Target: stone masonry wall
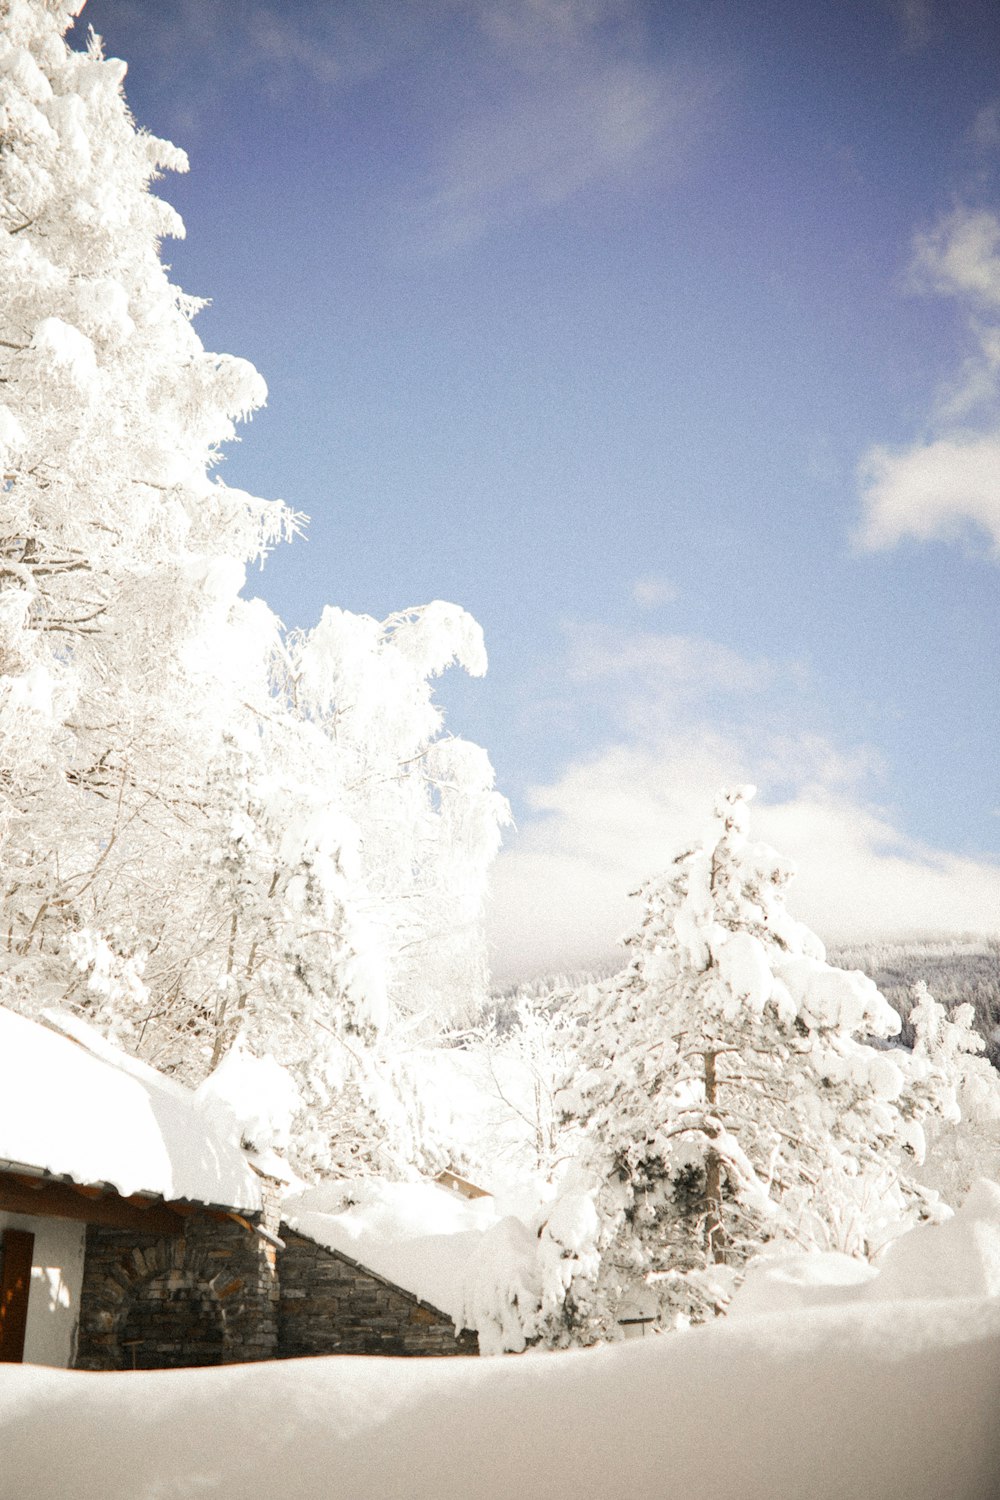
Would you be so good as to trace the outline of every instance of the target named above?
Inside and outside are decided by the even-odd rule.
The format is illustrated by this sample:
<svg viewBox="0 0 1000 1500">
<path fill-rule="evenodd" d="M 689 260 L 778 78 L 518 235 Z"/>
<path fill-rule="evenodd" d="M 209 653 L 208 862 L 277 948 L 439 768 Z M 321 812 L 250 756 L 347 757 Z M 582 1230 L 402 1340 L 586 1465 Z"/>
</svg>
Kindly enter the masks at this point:
<svg viewBox="0 0 1000 1500">
<path fill-rule="evenodd" d="M 444 1314 L 336 1252 L 326 1249 L 282 1226 L 281 1235 L 287 1248 L 279 1253 L 280 1294 L 276 1356 L 282 1358 L 327 1354 L 401 1355 L 408 1356 L 477 1355 L 477 1336 L 465 1330 L 457 1336 L 454 1325 Z"/>
<path fill-rule="evenodd" d="M 166 1368 L 247 1361 L 273 1357 L 277 1335 L 278 1283 L 265 1246 L 251 1231 L 221 1217 L 198 1212 L 185 1221 L 184 1233 L 173 1237 L 88 1225 L 75 1368 L 94 1370 Z"/>
<path fill-rule="evenodd" d="M 173 1368 L 327 1354 L 434 1356 L 478 1353 L 476 1336 L 464 1330 L 459 1336 L 447 1316 L 347 1258 L 281 1227 L 285 1248 L 277 1252 L 249 1230 L 219 1215 L 197 1212 L 184 1221 L 184 1233 L 173 1237 L 88 1225 L 75 1368 L 93 1370 Z"/>
</svg>

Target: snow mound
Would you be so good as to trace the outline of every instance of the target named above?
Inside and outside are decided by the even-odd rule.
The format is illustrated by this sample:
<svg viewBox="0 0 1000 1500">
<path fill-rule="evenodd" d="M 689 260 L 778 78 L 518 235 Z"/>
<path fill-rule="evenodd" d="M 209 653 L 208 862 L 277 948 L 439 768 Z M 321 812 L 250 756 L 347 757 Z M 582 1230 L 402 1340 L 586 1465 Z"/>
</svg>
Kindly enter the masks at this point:
<svg viewBox="0 0 1000 1500">
<path fill-rule="evenodd" d="M 730 1321 L 835 1303 L 929 1299 L 1000 1298 L 1000 1185 L 985 1178 L 976 1181 L 957 1213 L 943 1223 L 918 1226 L 891 1243 L 876 1266 L 837 1252 L 770 1252 L 753 1262 L 728 1311 Z"/>
<path fill-rule="evenodd" d="M 863 1268 L 827 1253 L 785 1258 L 784 1274 L 758 1266 L 757 1283 L 783 1302 L 781 1311 L 758 1299 L 757 1314 L 616 1346 L 499 1360 L 334 1357 L 178 1371 L 93 1375 L 26 1366 L 0 1366 L 0 1411 L 4 1420 L 3 1473 L 9 1492 L 43 1500 L 135 1500 L 141 1496 L 240 1494 L 251 1500 L 292 1493 L 300 1500 L 326 1500 L 332 1491 L 358 1500 L 570 1500 L 685 1500 L 845 1500 L 984 1500 L 997 1493 L 996 1409 L 1000 1398 L 1000 1294 L 968 1291 L 997 1284 L 1000 1185 L 980 1181 L 949 1224 L 909 1232 L 885 1259 L 885 1271 L 864 1282 Z M 401 1224 L 410 1228 L 435 1222 L 429 1184 L 342 1184 L 305 1196 L 340 1211 L 312 1217 Z M 451 1212 L 483 1214 L 483 1208 L 438 1192 Z"/>
<path fill-rule="evenodd" d="M 867 1263 L 838 1252 L 804 1251 L 763 1257 L 751 1266 L 742 1285 L 736 1293 L 729 1308 L 728 1319 L 738 1321 L 763 1314 L 768 1315 L 853 1300 L 867 1283 L 878 1276 L 878 1270 Z"/>
<path fill-rule="evenodd" d="M 865 1289 L 865 1294 L 879 1300 L 929 1297 L 1000 1297 L 1000 1185 L 985 1178 L 975 1182 L 958 1211 L 945 1223 L 917 1227 L 891 1244 L 885 1252 L 877 1280 Z"/>
<path fill-rule="evenodd" d="M 293 1494 L 297 1500 L 327 1500 L 332 1493 L 360 1500 L 602 1500 L 611 1495 L 645 1500 L 846 1500 L 983 1500 L 996 1493 L 996 1413 L 1000 1392 L 1000 1300 L 974 1299 L 814 1308 L 737 1325 L 726 1322 L 619 1346 L 497 1360 L 324 1358 L 198 1370 L 97 1375 L 0 1365 L 0 1409 L 5 1415 L 4 1480 L 10 1492 L 41 1500 L 109 1500 L 239 1493 L 248 1500 Z"/>
</svg>

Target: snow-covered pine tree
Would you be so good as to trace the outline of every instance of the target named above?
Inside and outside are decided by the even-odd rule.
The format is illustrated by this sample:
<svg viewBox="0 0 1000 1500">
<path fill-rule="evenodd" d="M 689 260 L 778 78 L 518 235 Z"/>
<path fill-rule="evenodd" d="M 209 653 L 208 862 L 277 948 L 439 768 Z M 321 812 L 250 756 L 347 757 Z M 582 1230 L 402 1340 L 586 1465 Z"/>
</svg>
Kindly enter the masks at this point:
<svg viewBox="0 0 1000 1500">
<path fill-rule="evenodd" d="M 912 1219 L 933 1212 L 934 1194 L 916 1184 L 902 1164 L 923 1141 L 918 1117 L 936 1107 L 934 1091 L 912 1083 L 905 1055 L 871 1046 L 865 1038 L 890 1038 L 900 1030 L 900 1019 L 866 976 L 830 967 L 820 941 L 788 913 L 784 898 L 792 868 L 771 849 L 747 839 L 747 806 L 752 787 L 722 794 L 706 842 L 678 856 L 670 870 L 642 890 L 644 913 L 628 968 L 587 1001 L 580 1062 L 564 1093 L 566 1105 L 585 1131 L 585 1149 L 542 1234 L 549 1338 L 558 1343 L 616 1336 L 618 1319 L 628 1312 L 667 1324 L 724 1307 L 740 1267 L 768 1241 L 780 1239 L 869 1257 Z"/>
</svg>

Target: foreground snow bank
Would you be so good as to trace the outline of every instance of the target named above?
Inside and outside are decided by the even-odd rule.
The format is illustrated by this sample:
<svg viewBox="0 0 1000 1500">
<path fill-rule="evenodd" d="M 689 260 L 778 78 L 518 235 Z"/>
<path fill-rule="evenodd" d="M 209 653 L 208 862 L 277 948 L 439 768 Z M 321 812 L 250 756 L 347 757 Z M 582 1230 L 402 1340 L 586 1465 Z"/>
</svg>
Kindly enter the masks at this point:
<svg viewBox="0 0 1000 1500">
<path fill-rule="evenodd" d="M 788 1256 L 761 1263 L 734 1304 L 735 1317 L 704 1327 L 602 1349 L 483 1361 L 328 1358 L 202 1370 L 98 1375 L 0 1365 L 0 1494 L 41 1500 L 162 1500 L 238 1494 L 252 1500 L 285 1493 L 301 1500 L 509 1500 L 602 1500 L 618 1494 L 637 1500 L 984 1500 L 997 1494 L 1000 1471 L 1000 1186 L 983 1181 L 948 1224 L 913 1231 L 894 1246 L 880 1275 L 836 1255 Z M 422 1200 L 411 1207 L 410 1227 L 424 1227 Z"/>
<path fill-rule="evenodd" d="M 1000 1390 L 1000 1299 L 966 1298 L 824 1306 L 692 1330 L 599 1350 L 484 1361 L 329 1358 L 207 1370 L 101 1375 L 0 1366 L 2 1493 L 42 1500 L 163 1500 L 168 1497 L 295 1495 L 296 1500 L 468 1500 L 584 1499 L 627 1494 L 630 1500 L 847 1500 L 984 1500 L 996 1492 Z"/>
</svg>

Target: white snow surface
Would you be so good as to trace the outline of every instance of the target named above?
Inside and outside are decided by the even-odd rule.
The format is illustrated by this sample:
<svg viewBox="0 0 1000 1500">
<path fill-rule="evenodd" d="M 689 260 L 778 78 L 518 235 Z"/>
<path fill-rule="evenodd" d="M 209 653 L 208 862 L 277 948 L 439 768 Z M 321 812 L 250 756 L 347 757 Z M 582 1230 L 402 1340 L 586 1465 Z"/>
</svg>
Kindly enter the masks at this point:
<svg viewBox="0 0 1000 1500">
<path fill-rule="evenodd" d="M 194 1093 L 119 1050 L 77 1018 L 47 1013 L 50 1024 L 58 1024 L 63 1035 L 0 1006 L 0 1159 L 85 1184 L 108 1184 L 124 1195 L 141 1193 L 250 1211 L 260 1209 L 260 1180 L 241 1147 L 239 1126 L 232 1120 L 225 1129 L 217 1118 L 198 1108 Z"/>
<path fill-rule="evenodd" d="M 262 1153 L 289 1147 L 294 1118 L 302 1109 L 301 1096 L 289 1073 L 271 1056 L 257 1057 L 238 1041 L 222 1058 L 218 1065 L 196 1090 L 194 1097 L 199 1110 L 215 1116 L 223 1129 L 237 1129 L 245 1143 Z"/>
<path fill-rule="evenodd" d="M 889 1273 L 836 1291 L 838 1274 L 825 1255 L 811 1279 L 835 1300 L 749 1316 L 611 1347 L 492 1360 L 327 1358 L 182 1371 L 96 1374 L 0 1365 L 0 1434 L 4 1491 L 38 1500 L 159 1500 L 163 1497 L 294 1494 L 297 1500 L 326 1500 L 333 1493 L 361 1500 L 593 1500 L 803 1500 L 987 1500 L 997 1493 L 1000 1453 L 996 1417 L 1000 1393 L 1000 1296 L 967 1293 L 968 1276 L 951 1277 L 956 1262 L 978 1265 L 980 1282 L 995 1285 L 1000 1263 L 1000 1187 L 979 1185 L 950 1224 L 911 1232 L 893 1253 L 896 1270 L 906 1243 L 906 1278 Z"/>
<path fill-rule="evenodd" d="M 497 1223 L 496 1204 L 490 1196 L 469 1200 L 456 1192 L 432 1182 L 389 1182 L 377 1178 L 327 1184 L 286 1199 L 282 1213 L 289 1226 L 324 1247 L 340 1252 L 450 1316 L 459 1328 L 464 1326 L 463 1288 L 486 1232 Z"/>
<path fill-rule="evenodd" d="M 506 1212 L 491 1195 L 472 1200 L 430 1181 L 401 1182 L 367 1179 L 323 1185 L 285 1199 L 282 1213 L 289 1226 L 329 1249 L 339 1251 L 446 1314 L 458 1328 L 475 1330 L 482 1355 L 522 1352 L 536 1329 L 545 1286 L 539 1239 L 522 1218 Z"/>
</svg>

